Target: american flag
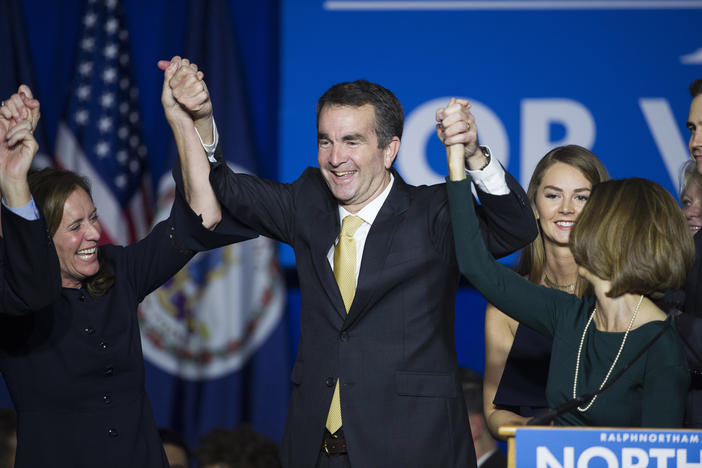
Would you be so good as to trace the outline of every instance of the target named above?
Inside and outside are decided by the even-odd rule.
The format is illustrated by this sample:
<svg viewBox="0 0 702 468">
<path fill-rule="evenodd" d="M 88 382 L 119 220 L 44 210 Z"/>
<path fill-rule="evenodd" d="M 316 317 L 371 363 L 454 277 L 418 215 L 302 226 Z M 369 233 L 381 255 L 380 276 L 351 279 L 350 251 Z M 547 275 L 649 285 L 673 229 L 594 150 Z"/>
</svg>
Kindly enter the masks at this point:
<svg viewBox="0 0 702 468">
<path fill-rule="evenodd" d="M 131 68 L 127 33 L 122 6 L 118 0 L 88 0 L 85 6 L 69 100 L 62 121 L 59 125 L 56 144 L 56 160 L 58 165 L 88 177 L 91 183 L 93 199 L 98 210 L 103 228 L 103 242 L 127 244 L 143 237 L 150 230 L 151 214 L 151 191 L 149 181 L 147 150 L 141 134 L 138 106 L 138 92 Z"/>
</svg>

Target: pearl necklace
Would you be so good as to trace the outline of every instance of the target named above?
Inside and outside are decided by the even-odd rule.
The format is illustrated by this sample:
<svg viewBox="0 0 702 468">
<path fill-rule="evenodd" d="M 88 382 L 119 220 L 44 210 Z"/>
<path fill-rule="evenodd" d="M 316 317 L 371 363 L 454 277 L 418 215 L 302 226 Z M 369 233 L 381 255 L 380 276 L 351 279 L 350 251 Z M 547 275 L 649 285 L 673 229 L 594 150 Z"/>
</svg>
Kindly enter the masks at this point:
<svg viewBox="0 0 702 468">
<path fill-rule="evenodd" d="M 614 368 L 620 356 L 630 331 L 638 312 L 644 296 L 641 295 L 632 315 L 631 319 L 626 330 L 620 346 L 615 358 L 599 388 L 598 392 L 603 388 Z M 584 329 L 580 342 L 576 362 L 573 390 L 573 399 L 577 398 L 576 393 L 582 348 L 587 331 L 590 324 L 592 322 L 598 306 L 596 304 L 592 313 Z M 595 395 L 590 401 L 587 406 L 583 408 L 579 406 L 576 408 L 581 412 L 585 412 L 593 405 L 598 395 Z"/>
</svg>

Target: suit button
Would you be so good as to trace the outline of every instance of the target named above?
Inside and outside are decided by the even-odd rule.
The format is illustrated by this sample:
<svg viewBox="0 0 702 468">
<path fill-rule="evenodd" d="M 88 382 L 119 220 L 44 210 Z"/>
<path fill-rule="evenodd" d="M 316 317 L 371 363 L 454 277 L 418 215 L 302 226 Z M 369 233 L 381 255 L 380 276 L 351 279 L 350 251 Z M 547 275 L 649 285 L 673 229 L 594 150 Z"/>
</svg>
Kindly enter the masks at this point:
<svg viewBox="0 0 702 468">
<path fill-rule="evenodd" d="M 95 329 L 92 327 L 85 327 L 83 331 L 86 335 L 91 335 L 95 333 Z"/>
<path fill-rule="evenodd" d="M 339 337 L 340 341 L 344 342 L 348 341 L 349 337 L 348 333 L 346 332 L 342 332 Z"/>
<path fill-rule="evenodd" d="M 101 341 L 99 344 L 99 348 L 103 350 L 105 350 L 109 349 L 110 346 L 109 343 L 105 342 L 106 341 Z"/>
<path fill-rule="evenodd" d="M 108 434 L 109 436 L 114 438 L 118 437 L 119 434 L 117 429 L 115 428 L 109 428 L 108 430 Z"/>
<path fill-rule="evenodd" d="M 104 376 L 112 376 L 114 371 L 112 366 L 107 366 L 109 367 L 104 368 Z"/>
<path fill-rule="evenodd" d="M 103 402 L 107 405 L 111 404 L 112 400 L 111 394 L 110 393 L 106 393 L 103 397 Z"/>
<path fill-rule="evenodd" d="M 85 302 L 86 300 L 87 299 L 85 294 L 83 293 L 82 292 L 79 296 L 79 301 L 81 302 Z"/>
<path fill-rule="evenodd" d="M 335 380 L 334 378 L 330 377 L 328 377 L 325 382 L 325 384 L 329 387 L 330 387 L 334 386 Z"/>
</svg>

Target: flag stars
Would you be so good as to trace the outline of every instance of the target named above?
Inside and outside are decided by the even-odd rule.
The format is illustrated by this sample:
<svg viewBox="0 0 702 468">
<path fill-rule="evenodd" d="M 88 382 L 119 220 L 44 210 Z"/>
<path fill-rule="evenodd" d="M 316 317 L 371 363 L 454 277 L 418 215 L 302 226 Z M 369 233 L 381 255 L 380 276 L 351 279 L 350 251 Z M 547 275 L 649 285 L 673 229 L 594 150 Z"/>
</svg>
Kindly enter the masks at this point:
<svg viewBox="0 0 702 468">
<path fill-rule="evenodd" d="M 86 51 L 90 52 L 94 49 L 95 45 L 95 38 L 89 36 L 84 38 L 81 41 L 81 48 Z"/>
<path fill-rule="evenodd" d="M 147 154 L 147 150 L 145 146 L 144 145 L 140 145 L 137 151 L 138 156 L 143 159 L 144 158 L 145 158 Z"/>
<path fill-rule="evenodd" d="M 132 149 L 134 149 L 138 147 L 139 143 L 139 137 L 136 135 L 132 135 L 129 139 L 129 144 Z"/>
<path fill-rule="evenodd" d="M 85 77 L 90 75 L 92 73 L 93 67 L 93 63 L 91 62 L 81 62 L 78 67 L 78 71 L 80 75 Z"/>
<path fill-rule="evenodd" d="M 114 181 L 116 186 L 121 189 L 123 189 L 126 187 L 128 180 L 127 176 L 124 174 L 120 174 L 116 176 Z"/>
<path fill-rule="evenodd" d="M 115 104 L 114 103 L 115 101 L 114 94 L 110 93 L 106 93 L 101 96 L 100 101 L 100 105 L 104 108 L 108 108 Z"/>
<path fill-rule="evenodd" d="M 137 112 L 131 112 L 129 115 L 129 122 L 136 125 L 139 121 L 139 117 Z"/>
<path fill-rule="evenodd" d="M 113 126 L 112 119 L 106 116 L 104 116 L 99 119 L 98 123 L 98 127 L 101 133 L 105 133 L 111 130 Z"/>
<path fill-rule="evenodd" d="M 117 56 L 118 52 L 118 48 L 116 44 L 112 43 L 108 43 L 110 44 L 107 44 L 103 51 L 104 56 L 108 59 L 113 59 Z"/>
<path fill-rule="evenodd" d="M 103 158 L 107 157 L 109 153 L 110 149 L 109 145 L 108 143 L 104 141 L 100 141 L 95 147 L 95 152 L 98 157 Z"/>
<path fill-rule="evenodd" d="M 103 73 L 102 76 L 103 81 L 107 83 L 111 83 L 115 81 L 117 77 L 117 72 L 115 68 L 106 68 Z"/>
<path fill-rule="evenodd" d="M 121 102 L 119 106 L 119 110 L 120 114 L 125 115 L 129 112 L 129 108 L 130 108 L 129 104 L 126 102 Z"/>
<path fill-rule="evenodd" d="M 138 160 L 134 159 L 129 163 L 129 168 L 132 173 L 137 173 L 141 167 L 141 166 Z"/>
<path fill-rule="evenodd" d="M 120 55 L 119 60 L 120 64 L 126 66 L 129 62 L 129 55 L 125 53 L 124 53 Z M 126 87 L 122 89 L 126 89 L 127 86 L 124 86 Z"/>
<path fill-rule="evenodd" d="M 85 109 L 80 109 L 75 113 L 74 118 L 74 120 L 80 125 L 84 125 L 88 122 L 89 116 L 89 112 Z"/>
<path fill-rule="evenodd" d="M 125 29 L 123 29 L 119 31 L 118 38 L 123 41 L 126 41 L 128 38 L 128 31 Z"/>
<path fill-rule="evenodd" d="M 117 0 L 107 0 L 106 3 L 108 9 L 112 10 L 116 7 L 117 3 Z"/>
<path fill-rule="evenodd" d="M 129 160 L 129 156 L 126 150 L 122 149 L 122 150 L 118 151 L 116 155 L 117 162 L 121 164 L 121 165 L 125 165 L 128 161 Z"/>
<path fill-rule="evenodd" d="M 120 126 L 120 127 L 118 130 L 118 137 L 123 140 L 126 140 L 129 135 L 129 131 L 127 127 L 125 126 Z"/>
<path fill-rule="evenodd" d="M 97 19 L 97 15 L 93 12 L 90 12 L 85 15 L 83 22 L 84 24 L 87 28 L 91 28 L 96 24 L 98 17 Z"/>
<path fill-rule="evenodd" d="M 128 89 L 130 85 L 130 80 L 127 78 L 125 77 L 120 79 L 120 84 L 119 82 L 120 89 L 124 90 Z"/>
<path fill-rule="evenodd" d="M 119 26 L 118 22 L 116 18 L 110 18 L 105 25 L 105 31 L 110 35 L 114 34 L 118 31 L 119 27 Z"/>
<path fill-rule="evenodd" d="M 76 94 L 79 99 L 79 100 L 83 101 L 87 100 L 90 96 L 91 94 L 91 90 L 90 86 L 86 85 L 81 85 L 76 89 Z"/>
</svg>

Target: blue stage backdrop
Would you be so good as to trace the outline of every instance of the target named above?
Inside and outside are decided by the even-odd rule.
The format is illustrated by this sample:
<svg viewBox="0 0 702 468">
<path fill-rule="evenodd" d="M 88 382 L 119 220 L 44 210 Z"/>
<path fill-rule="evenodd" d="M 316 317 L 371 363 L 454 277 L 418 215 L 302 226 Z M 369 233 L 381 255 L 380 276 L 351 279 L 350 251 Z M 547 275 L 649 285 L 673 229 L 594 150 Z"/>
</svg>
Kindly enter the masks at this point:
<svg viewBox="0 0 702 468">
<path fill-rule="evenodd" d="M 316 164 L 314 103 L 324 90 L 336 82 L 365 78 L 382 84 L 395 93 L 405 107 L 406 121 L 402 146 L 395 164 L 404 179 L 413 184 L 441 182 L 446 173 L 445 153 L 434 133 L 434 111 L 454 95 L 471 100 L 481 140 L 525 186 L 537 161 L 553 146 L 574 143 L 591 148 L 605 163 L 613 177 L 639 176 L 653 179 L 674 193 L 680 166 L 687 158 L 688 131 L 684 128 L 690 100 L 687 89 L 693 79 L 702 77 L 702 1 L 570 0 L 415 1 L 291 0 L 283 2 L 282 29 L 280 148 L 280 176 L 290 182 L 306 166 Z M 283 261 L 292 262 L 288 250 Z"/>
</svg>

